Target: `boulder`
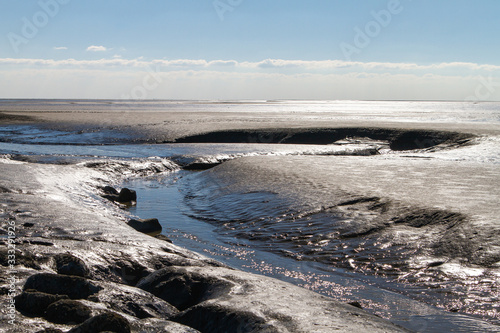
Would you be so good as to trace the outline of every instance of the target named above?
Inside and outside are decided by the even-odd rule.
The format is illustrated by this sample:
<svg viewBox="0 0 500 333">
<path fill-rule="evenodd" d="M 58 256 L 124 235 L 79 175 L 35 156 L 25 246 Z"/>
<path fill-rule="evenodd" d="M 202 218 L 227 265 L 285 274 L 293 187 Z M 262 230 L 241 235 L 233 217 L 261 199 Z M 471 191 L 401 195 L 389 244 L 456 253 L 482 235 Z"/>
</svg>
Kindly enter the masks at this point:
<svg viewBox="0 0 500 333">
<path fill-rule="evenodd" d="M 49 305 L 45 312 L 44 318 L 53 323 L 62 324 L 79 324 L 83 322 L 91 317 L 91 309 L 87 306 L 77 301 L 65 299 L 66 300 L 60 300 Z"/>
<path fill-rule="evenodd" d="M 118 195 L 119 193 L 116 189 L 110 186 L 105 186 L 101 188 L 102 190 L 105 194 L 109 194 Z"/>
<path fill-rule="evenodd" d="M 111 312 L 106 312 L 88 319 L 78 326 L 68 331 L 68 333 L 87 333 L 104 332 L 106 331 L 118 333 L 131 333 L 130 323 L 123 317 L 115 313 Z"/>
<path fill-rule="evenodd" d="M 187 310 L 181 313 L 176 317 L 171 320 L 173 320 L 196 329 L 205 333 L 234 332 L 258 332 L 275 333 L 283 331 L 276 327 L 271 323 L 267 322 L 266 318 L 262 317 L 257 314 L 250 311 L 246 311 L 238 310 L 216 304 L 202 303 Z"/>
<path fill-rule="evenodd" d="M 66 295 L 72 299 L 85 299 L 101 290 L 102 288 L 94 284 L 90 281 L 84 278 L 77 276 L 69 276 L 46 273 L 41 273 L 30 276 L 27 280 L 24 286 L 24 290 L 33 289 L 42 292 L 54 295 Z"/>
<path fill-rule="evenodd" d="M 118 202 L 126 202 L 137 201 L 137 198 L 136 191 L 128 189 L 129 188 L 123 188 L 120 192 L 118 196 Z"/>
<path fill-rule="evenodd" d="M 127 203 L 136 202 L 137 200 L 137 196 L 136 191 L 128 189 L 129 188 L 123 188 L 119 193 L 115 190 L 112 188 L 108 186 L 107 186 L 102 190 L 106 193 L 105 194 L 101 196 L 111 201 L 122 203 Z"/>
<path fill-rule="evenodd" d="M 60 300 L 69 298 L 65 295 L 55 295 L 36 291 L 32 290 L 25 290 L 20 294 L 15 297 L 15 305 L 17 310 L 23 314 L 29 316 L 36 317 L 40 317 L 44 315 L 45 311 L 49 305 Z"/>
<path fill-rule="evenodd" d="M 167 267 L 152 273 L 137 283 L 137 287 L 149 292 L 171 304 L 181 311 L 206 300 L 218 297 L 229 292 L 233 285 L 228 281 L 193 272 L 189 272 L 182 268 L 178 267 Z"/>
<path fill-rule="evenodd" d="M 67 275 L 71 275 L 85 277 L 89 276 L 89 271 L 85 263 L 80 259 L 70 254 L 66 253 L 61 253 L 63 254 L 58 254 L 54 257 L 56 265 L 56 270 L 58 274 Z"/>
<path fill-rule="evenodd" d="M 127 224 L 136 230 L 143 233 L 150 235 L 156 235 L 161 233 L 162 229 L 162 228 L 158 220 L 158 219 L 153 218 L 151 219 L 135 219 L 129 220 Z"/>
</svg>

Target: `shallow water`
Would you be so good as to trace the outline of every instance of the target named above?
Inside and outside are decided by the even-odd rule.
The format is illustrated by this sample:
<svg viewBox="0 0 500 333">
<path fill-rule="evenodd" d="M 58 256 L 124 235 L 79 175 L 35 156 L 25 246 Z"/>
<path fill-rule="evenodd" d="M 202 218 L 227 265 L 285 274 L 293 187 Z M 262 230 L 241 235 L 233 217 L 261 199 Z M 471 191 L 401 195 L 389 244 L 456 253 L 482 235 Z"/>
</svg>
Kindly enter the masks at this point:
<svg viewBox="0 0 500 333">
<path fill-rule="evenodd" d="M 482 321 L 466 316 L 443 311 L 422 301 L 417 301 L 415 295 L 426 291 L 423 289 L 389 281 L 385 278 L 366 274 L 330 264 L 328 260 L 307 260 L 293 252 L 294 245 L 283 241 L 275 241 L 271 230 L 260 227 L 262 237 L 256 237 L 244 226 L 235 229 L 234 224 L 242 223 L 233 217 L 242 213 L 247 218 L 264 215 L 274 216 L 274 209 L 261 210 L 263 200 L 272 205 L 277 203 L 272 193 L 252 193 L 244 199 L 246 209 L 237 209 L 242 201 L 235 202 L 233 198 L 227 198 L 225 209 L 211 206 L 209 210 L 218 212 L 221 216 L 210 215 L 203 218 L 193 210 L 191 203 L 195 191 L 200 196 L 205 196 L 206 192 L 199 193 L 196 185 L 204 173 L 181 171 L 172 174 L 128 181 L 124 185 L 137 190 L 139 199 L 136 207 L 130 208 L 129 212 L 142 218 L 159 217 L 163 227 L 163 233 L 176 244 L 209 256 L 234 267 L 284 280 L 346 302 L 358 301 L 367 310 L 412 330 L 426 332 L 454 331 L 459 332 L 480 332 L 485 330 L 492 331 L 492 327 Z M 232 221 L 230 226 L 222 221 Z M 436 295 L 429 295 L 436 302 Z M 207 193 L 214 188 L 206 188 Z M 347 248 L 353 245 L 343 245 Z"/>
</svg>

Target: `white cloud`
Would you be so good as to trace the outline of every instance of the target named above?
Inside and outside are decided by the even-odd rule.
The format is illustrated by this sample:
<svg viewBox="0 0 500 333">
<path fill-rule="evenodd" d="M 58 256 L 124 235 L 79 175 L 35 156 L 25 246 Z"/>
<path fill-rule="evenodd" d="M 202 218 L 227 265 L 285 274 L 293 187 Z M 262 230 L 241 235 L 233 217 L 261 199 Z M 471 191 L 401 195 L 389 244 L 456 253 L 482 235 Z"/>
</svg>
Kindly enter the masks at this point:
<svg viewBox="0 0 500 333">
<path fill-rule="evenodd" d="M 62 47 L 54 47 L 55 50 L 67 50 L 68 48 L 64 46 L 60 46 Z"/>
<path fill-rule="evenodd" d="M 43 67 L 37 70 L 22 69 L 18 71 L 0 70 L 0 76 L 6 78 L 0 82 L 0 90 L 3 98 L 121 98 L 146 82 L 151 85 L 156 82 L 161 82 L 153 89 L 147 91 L 147 98 L 170 99 L 350 99 L 383 100 L 403 99 L 412 100 L 464 100 L 473 93 L 480 83 L 476 76 L 457 76 L 375 73 L 364 72 L 343 74 L 300 74 L 223 72 L 212 70 L 180 70 L 153 73 L 146 70 L 132 71 L 111 71 L 104 68 L 92 70 Z M 500 100 L 500 88 L 490 95 L 489 100 Z M 498 77 L 494 82 L 500 82 Z"/>
<path fill-rule="evenodd" d="M 87 51 L 98 52 L 107 51 L 107 48 L 103 46 L 97 46 L 93 45 L 91 46 L 90 46 L 86 49 Z"/>
<path fill-rule="evenodd" d="M 471 71 L 500 72 L 500 65 L 470 63 L 466 62 L 455 62 L 421 65 L 414 63 L 364 62 L 356 62 L 337 60 L 310 61 L 298 60 L 268 59 L 256 62 L 240 62 L 233 60 L 215 60 L 209 61 L 201 59 L 178 59 L 168 60 L 162 59 L 146 60 L 142 57 L 135 59 L 125 59 L 117 54 L 111 58 L 104 58 L 96 60 L 86 60 L 66 59 L 62 60 L 17 58 L 0 58 L 0 65 L 5 64 L 31 66 L 74 66 L 80 68 L 113 67 L 135 67 L 140 68 L 160 66 L 165 70 L 169 69 L 174 70 L 181 68 L 190 69 L 208 69 L 213 67 L 228 68 L 232 70 L 247 70 L 263 71 L 284 70 L 300 73 L 307 71 L 333 73 L 344 72 L 381 72 L 385 71 L 402 73 L 407 72 L 415 73 L 419 72 L 423 74 L 442 71 L 465 72 L 469 75 Z M 107 50 L 104 46 L 91 46 L 91 48 Z"/>
<path fill-rule="evenodd" d="M 463 100 L 474 93 L 482 85 L 488 89 L 495 89 L 488 96 L 488 100 L 500 100 L 500 65 L 454 62 L 424 65 L 408 63 L 366 62 L 352 62 L 336 60 L 313 61 L 270 59 L 254 62 L 240 62 L 233 60 L 176 59 L 170 60 L 163 59 L 149 60 L 143 58 L 127 59 L 113 57 L 94 60 L 0 58 L 0 90 L 3 98 L 15 97 L 72 98 L 119 98 L 138 85 L 160 81 L 158 87 L 148 93 L 148 98 L 185 99 L 428 99 Z"/>
</svg>

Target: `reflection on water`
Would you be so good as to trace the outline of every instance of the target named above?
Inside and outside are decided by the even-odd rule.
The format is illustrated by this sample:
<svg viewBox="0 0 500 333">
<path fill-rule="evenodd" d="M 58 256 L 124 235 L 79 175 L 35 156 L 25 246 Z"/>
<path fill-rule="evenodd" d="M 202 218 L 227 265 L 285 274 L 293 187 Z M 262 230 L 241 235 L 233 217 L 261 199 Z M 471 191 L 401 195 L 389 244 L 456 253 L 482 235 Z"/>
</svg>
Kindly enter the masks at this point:
<svg viewBox="0 0 500 333">
<path fill-rule="evenodd" d="M 158 218 L 163 225 L 163 233 L 176 244 L 206 255 L 237 268 L 278 278 L 345 302 L 357 301 L 367 310 L 412 330 L 426 332 L 450 331 L 475 332 L 484 331 L 486 326 L 490 332 L 492 327 L 483 322 L 465 316 L 444 311 L 416 300 L 414 296 L 427 290 L 411 285 L 402 285 L 383 276 L 368 275 L 362 270 L 355 270 L 332 262 L 332 253 L 349 253 L 360 246 L 360 240 L 354 245 L 346 241 L 334 246 L 330 245 L 333 241 L 324 242 L 324 230 L 329 228 L 321 224 L 333 216 L 323 215 L 317 222 L 315 214 L 300 217 L 297 213 L 285 208 L 274 193 L 246 193 L 239 199 L 233 194 L 225 197 L 213 187 L 201 186 L 203 173 L 180 171 L 166 176 L 132 180 L 123 185 L 137 190 L 139 199 L 136 207 L 130 208 L 130 213 L 143 218 Z M 432 298 L 433 304 L 445 302 L 447 295 L 433 294 Z M 211 214 L 202 215 L 199 209 L 200 205 L 207 205 L 203 211 Z M 211 199 L 218 197 L 223 200 L 201 200 L 209 194 Z M 297 227 L 288 219 L 294 215 Z M 282 235 L 285 229 L 288 235 Z M 365 247 L 373 246 L 365 243 Z"/>
</svg>

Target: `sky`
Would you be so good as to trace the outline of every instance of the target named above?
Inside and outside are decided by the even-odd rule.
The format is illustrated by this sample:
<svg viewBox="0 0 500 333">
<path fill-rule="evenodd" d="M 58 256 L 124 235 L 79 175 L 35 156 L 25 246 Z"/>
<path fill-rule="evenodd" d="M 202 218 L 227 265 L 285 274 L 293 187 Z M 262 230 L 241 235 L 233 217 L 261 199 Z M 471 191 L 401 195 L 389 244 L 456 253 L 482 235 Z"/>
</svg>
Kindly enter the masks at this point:
<svg viewBox="0 0 500 333">
<path fill-rule="evenodd" d="M 0 0 L 0 98 L 92 98 L 115 99 L 197 99 L 220 100 L 251 99 L 448 100 L 500 100 L 500 0 L 467 1 L 463 0 L 208 0 Z"/>
</svg>

